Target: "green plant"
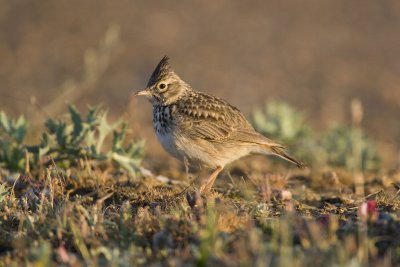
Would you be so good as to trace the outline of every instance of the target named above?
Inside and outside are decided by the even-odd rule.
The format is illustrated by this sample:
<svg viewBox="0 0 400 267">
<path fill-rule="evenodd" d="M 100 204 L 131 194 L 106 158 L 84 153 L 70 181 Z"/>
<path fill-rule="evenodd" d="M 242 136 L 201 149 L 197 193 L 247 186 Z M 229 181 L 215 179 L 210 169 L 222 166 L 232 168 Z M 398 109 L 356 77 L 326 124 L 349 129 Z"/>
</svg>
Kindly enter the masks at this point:
<svg viewBox="0 0 400 267">
<path fill-rule="evenodd" d="M 305 124 L 306 120 L 304 114 L 293 108 L 284 102 L 275 101 L 271 101 L 265 104 L 264 109 L 257 109 L 253 112 L 252 121 L 255 128 L 259 131 L 272 139 L 276 139 L 288 145 L 294 145 L 304 138 L 308 138 L 312 133 L 312 129 Z"/>
<path fill-rule="evenodd" d="M 335 126 L 324 136 L 321 142 L 322 148 L 326 151 L 327 163 L 329 165 L 337 167 L 343 167 L 349 169 L 353 169 L 365 171 L 375 171 L 379 170 L 381 161 L 377 151 L 375 143 L 369 138 L 366 135 L 361 129 L 354 127 Z"/>
<path fill-rule="evenodd" d="M 69 106 L 69 121 L 49 119 L 45 124 L 46 128 L 39 145 L 31 147 L 29 150 L 35 153 L 40 160 L 44 156 L 49 156 L 54 159 L 57 163 L 62 164 L 67 167 L 81 159 L 103 161 L 112 160 L 132 173 L 135 173 L 139 171 L 144 146 L 144 142 L 131 143 L 124 145 L 126 137 L 127 125 L 121 119 L 110 125 L 107 120 L 107 111 L 103 110 L 98 107 L 90 107 L 88 113 L 85 117 L 73 106 Z M 112 145 L 110 149 L 106 148 L 105 140 L 112 137 Z"/>
<path fill-rule="evenodd" d="M 17 120 L 8 118 L 4 112 L 0 112 L 0 167 L 12 171 L 23 171 L 27 164 L 26 159 L 30 159 L 30 164 L 36 168 L 40 166 L 39 163 L 50 159 L 60 166 L 66 168 L 70 166 L 75 165 L 81 160 L 87 160 L 97 163 L 111 162 L 128 170 L 130 174 L 137 174 L 140 170 L 140 165 L 144 150 L 144 142 L 126 142 L 127 124 L 121 120 L 109 124 L 107 118 L 107 111 L 97 107 L 91 107 L 85 117 L 73 106 L 69 106 L 69 120 L 62 120 L 48 119 L 45 124 L 45 129 L 39 144 L 29 146 L 23 142 L 27 131 L 27 123 L 22 115 Z M 105 142 L 108 138 L 112 145 L 106 146 L 110 142 Z M 30 156 L 26 156 L 29 152 Z"/>
<path fill-rule="evenodd" d="M 131 173 L 137 173 L 140 169 L 141 161 L 143 156 L 144 148 L 144 141 L 141 141 L 132 143 L 132 142 L 125 146 L 123 146 L 126 137 L 127 127 L 127 123 L 122 123 L 122 129 L 113 131 L 113 136 L 111 153 L 110 157 L 121 166 L 123 167 Z"/>
<path fill-rule="evenodd" d="M 316 157 L 314 152 L 318 152 L 319 148 L 315 140 L 312 129 L 306 124 L 306 118 L 304 114 L 286 103 L 278 101 L 271 101 L 266 103 L 262 109 L 255 109 L 252 115 L 252 122 L 255 129 L 269 138 L 276 140 L 287 146 L 288 151 L 296 157 L 308 164 L 314 163 L 314 164 L 322 162 L 320 157 Z"/>
<path fill-rule="evenodd" d="M 23 143 L 27 130 L 27 123 L 24 117 L 22 115 L 17 119 L 13 119 L 8 117 L 4 112 L 0 112 L 0 167 L 13 171 L 23 170 L 25 165 L 25 157 L 26 149 Z"/>
<path fill-rule="evenodd" d="M 353 126 L 336 126 L 321 137 L 316 136 L 311 128 L 305 124 L 305 115 L 283 102 L 272 101 L 267 103 L 263 109 L 256 109 L 253 114 L 252 121 L 255 128 L 269 138 L 280 141 L 288 147 L 289 152 L 301 160 L 313 166 L 328 166 L 342 167 L 347 169 L 367 171 L 375 171 L 379 170 L 381 161 L 374 143 L 371 139 L 367 137 L 360 126 L 362 118 L 362 105 L 357 101 L 353 101 L 351 107 L 353 122 Z"/>
<path fill-rule="evenodd" d="M 6 187 L 8 186 L 4 183 L 0 183 L 0 203 L 2 203 L 9 194 L 10 192 L 9 193 L 9 188 Z"/>
</svg>

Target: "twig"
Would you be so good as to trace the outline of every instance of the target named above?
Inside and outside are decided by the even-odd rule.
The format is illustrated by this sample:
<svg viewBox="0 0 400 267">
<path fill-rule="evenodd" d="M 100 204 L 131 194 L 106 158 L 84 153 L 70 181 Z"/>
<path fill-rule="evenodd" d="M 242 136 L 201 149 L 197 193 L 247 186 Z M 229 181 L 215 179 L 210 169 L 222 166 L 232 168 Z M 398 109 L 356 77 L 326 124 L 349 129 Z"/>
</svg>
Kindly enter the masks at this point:
<svg viewBox="0 0 400 267">
<path fill-rule="evenodd" d="M 385 190 L 381 189 L 377 191 L 370 194 L 366 196 L 364 196 L 364 199 L 367 199 L 384 191 Z"/>
</svg>

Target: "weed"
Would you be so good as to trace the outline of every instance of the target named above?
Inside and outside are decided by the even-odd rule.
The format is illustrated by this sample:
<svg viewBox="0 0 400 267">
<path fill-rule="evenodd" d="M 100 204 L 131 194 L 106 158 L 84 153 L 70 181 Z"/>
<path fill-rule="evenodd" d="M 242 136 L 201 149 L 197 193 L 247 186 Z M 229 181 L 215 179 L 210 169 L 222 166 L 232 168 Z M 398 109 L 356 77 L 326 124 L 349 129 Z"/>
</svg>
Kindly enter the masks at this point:
<svg viewBox="0 0 400 267">
<path fill-rule="evenodd" d="M 48 119 L 45 124 L 45 129 L 42 135 L 40 143 L 35 145 L 28 145 L 24 143 L 24 138 L 28 128 L 26 122 L 22 116 L 15 120 L 9 118 L 1 111 L 0 116 L 0 167 L 6 170 L 23 172 L 26 168 L 27 162 L 38 170 L 43 162 L 45 166 L 55 163 L 60 167 L 66 169 L 77 164 L 82 160 L 93 162 L 93 164 L 99 164 L 113 162 L 127 170 L 131 175 L 135 175 L 140 172 L 141 159 L 143 155 L 144 147 L 144 142 L 132 142 L 126 143 L 127 124 L 120 119 L 112 124 L 108 123 L 106 110 L 96 107 L 91 107 L 85 117 L 73 106 L 69 106 L 69 120 L 62 120 Z M 111 148 L 107 147 L 106 143 L 106 139 L 111 139 Z M 26 156 L 29 151 L 30 157 Z"/>
<path fill-rule="evenodd" d="M 24 139 L 27 132 L 27 123 L 23 116 L 21 116 L 17 119 L 13 119 L 8 117 L 4 112 L 0 112 L 0 167 L 8 170 L 13 171 L 23 170 L 25 166 L 25 158 L 26 148 L 24 144 Z"/>
<path fill-rule="evenodd" d="M 376 171 L 380 170 L 380 158 L 377 152 L 376 146 L 373 141 L 369 138 L 359 125 L 362 119 L 362 108 L 361 103 L 354 101 L 351 107 L 353 122 L 351 126 L 336 125 L 324 134 L 315 134 L 315 132 L 311 127 L 307 126 L 304 114 L 298 111 L 287 104 L 282 102 L 271 101 L 266 104 L 264 109 L 256 109 L 253 113 L 253 124 L 256 129 L 272 139 L 281 141 L 288 146 L 288 149 L 293 155 L 314 167 L 321 167 L 328 166 L 344 168 L 349 170 Z"/>
<path fill-rule="evenodd" d="M 325 135 L 322 141 L 322 146 L 326 152 L 327 164 L 334 167 L 341 167 L 349 169 L 358 169 L 364 171 L 376 171 L 380 169 L 380 159 L 375 145 L 361 130 L 351 127 L 335 126 Z M 359 145 L 359 150 L 355 152 L 356 145 Z"/>
</svg>

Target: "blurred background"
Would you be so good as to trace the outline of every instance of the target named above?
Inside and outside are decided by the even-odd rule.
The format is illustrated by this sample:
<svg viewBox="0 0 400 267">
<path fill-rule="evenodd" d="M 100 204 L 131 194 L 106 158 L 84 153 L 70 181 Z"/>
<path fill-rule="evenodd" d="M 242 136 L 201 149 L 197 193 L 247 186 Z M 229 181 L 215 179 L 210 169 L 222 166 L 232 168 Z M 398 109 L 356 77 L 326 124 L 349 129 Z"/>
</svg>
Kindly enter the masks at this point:
<svg viewBox="0 0 400 267">
<path fill-rule="evenodd" d="M 350 105 L 353 99 L 361 100 L 364 110 L 362 126 L 377 143 L 385 164 L 389 168 L 393 167 L 399 156 L 400 138 L 400 2 L 395 0 L 381 1 L 368 0 L 348 1 L 260 1 L 251 3 L 244 1 L 92 1 L 71 0 L 57 1 L 1 1 L 0 7 L 0 109 L 12 115 L 23 113 L 33 125 L 40 125 L 48 117 L 55 117 L 66 112 L 67 103 L 74 103 L 83 111 L 88 105 L 103 104 L 114 118 L 122 116 L 130 122 L 134 137 L 147 139 L 147 158 L 153 162 L 162 162 L 170 158 L 159 146 L 152 128 L 151 105 L 144 99 L 128 100 L 129 93 L 143 88 L 157 63 L 165 55 L 169 55 L 174 68 L 179 75 L 194 88 L 223 98 L 239 108 L 249 117 L 254 109 L 273 99 L 284 101 L 307 115 L 307 122 L 322 132 L 335 123 L 350 123 Z"/>
</svg>

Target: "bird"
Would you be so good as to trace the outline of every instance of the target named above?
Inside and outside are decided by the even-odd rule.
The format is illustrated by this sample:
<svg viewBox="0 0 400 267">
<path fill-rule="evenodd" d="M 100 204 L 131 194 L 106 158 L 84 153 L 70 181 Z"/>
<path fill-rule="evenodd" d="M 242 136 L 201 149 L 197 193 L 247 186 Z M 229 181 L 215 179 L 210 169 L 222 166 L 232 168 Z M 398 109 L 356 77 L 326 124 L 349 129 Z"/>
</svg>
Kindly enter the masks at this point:
<svg viewBox="0 0 400 267">
<path fill-rule="evenodd" d="M 257 154 L 274 155 L 284 159 L 303 169 L 304 164 L 288 154 L 283 145 L 272 140 L 257 132 L 239 109 L 222 99 L 193 89 L 189 84 L 182 80 L 170 65 L 168 56 L 164 56 L 158 64 L 150 77 L 145 89 L 133 93 L 134 96 L 145 96 L 151 102 L 153 109 L 153 126 L 158 139 L 164 149 L 173 156 L 185 162 L 208 167 L 214 170 L 199 190 L 201 194 L 205 195 L 209 194 L 218 175 L 228 164 L 238 159 L 251 154 Z"/>
</svg>

